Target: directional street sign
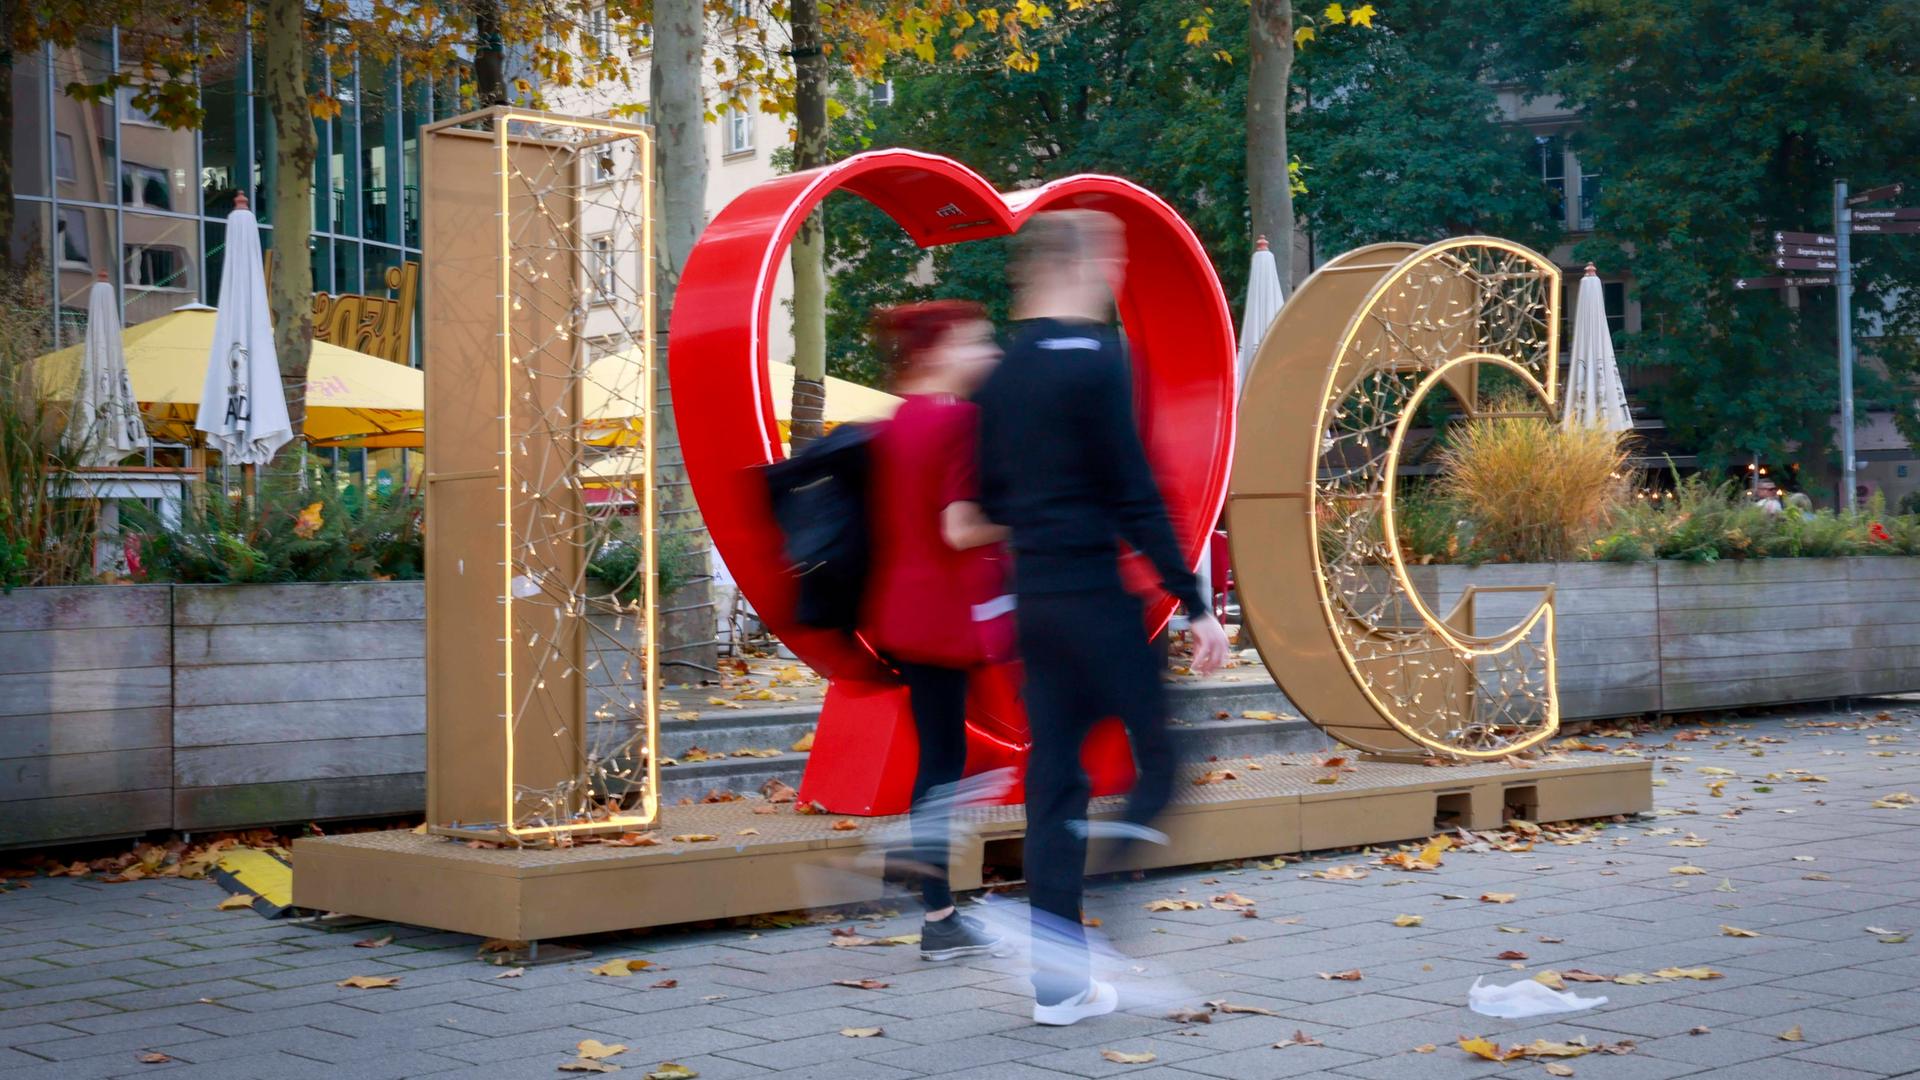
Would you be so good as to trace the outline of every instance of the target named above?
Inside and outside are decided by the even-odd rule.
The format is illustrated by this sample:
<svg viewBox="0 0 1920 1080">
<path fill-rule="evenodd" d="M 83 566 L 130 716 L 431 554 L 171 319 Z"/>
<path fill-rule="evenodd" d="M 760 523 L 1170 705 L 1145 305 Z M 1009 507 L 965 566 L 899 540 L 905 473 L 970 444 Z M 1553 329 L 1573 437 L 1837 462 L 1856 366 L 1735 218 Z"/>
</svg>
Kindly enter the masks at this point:
<svg viewBox="0 0 1920 1080">
<path fill-rule="evenodd" d="M 1910 221 L 1892 221 L 1854 222 L 1849 230 L 1855 234 L 1920 234 L 1920 219 Z"/>
<path fill-rule="evenodd" d="M 1899 221 L 1920 220 L 1920 208 L 1905 207 L 1853 210 L 1851 218 L 1854 222 L 1875 221 Z"/>
<path fill-rule="evenodd" d="M 1810 287 L 1831 285 L 1833 281 L 1832 276 L 1762 276 L 1764 277 L 1740 278 L 1735 280 L 1734 287 L 1738 290 L 1773 289 L 1792 287 Z"/>
<path fill-rule="evenodd" d="M 1775 244 L 1774 255 L 1792 257 L 1837 259 L 1837 248 L 1830 246 L 1812 246 L 1790 243 Z"/>
<path fill-rule="evenodd" d="M 1868 203 L 1881 201 L 1899 196 L 1904 190 L 1904 183 L 1896 183 L 1876 188 L 1868 189 L 1855 193 L 1847 197 L 1846 202 L 1847 206 L 1857 206 Z"/>
<path fill-rule="evenodd" d="M 1776 257 L 1771 262 L 1776 268 L 1794 270 L 1828 270 L 1837 271 L 1840 267 L 1836 258 L 1808 258 Z"/>
<path fill-rule="evenodd" d="M 1830 233 L 1823 233 L 1788 231 L 1774 231 L 1773 236 L 1775 244 L 1797 244 L 1831 248 L 1837 244 L 1837 237 Z"/>
</svg>

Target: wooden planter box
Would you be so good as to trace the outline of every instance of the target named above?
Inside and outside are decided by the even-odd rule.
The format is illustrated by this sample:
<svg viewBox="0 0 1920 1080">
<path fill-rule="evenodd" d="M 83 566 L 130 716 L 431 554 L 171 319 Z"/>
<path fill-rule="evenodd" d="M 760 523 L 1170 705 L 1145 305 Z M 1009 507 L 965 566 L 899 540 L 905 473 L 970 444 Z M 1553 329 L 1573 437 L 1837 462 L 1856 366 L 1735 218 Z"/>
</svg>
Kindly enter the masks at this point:
<svg viewBox="0 0 1920 1080">
<path fill-rule="evenodd" d="M 0 847 L 142 833 L 171 826 L 171 589 L 165 586 L 19 589 L 0 597 Z"/>
<path fill-rule="evenodd" d="M 202 830 L 418 812 L 424 804 L 424 585 L 416 582 L 251 586 L 127 586 L 24 589 L 0 596 L 0 847 L 43 845 L 168 829 Z M 1562 716 L 1570 721 L 1920 691 L 1920 558 L 1863 558 L 1758 562 L 1448 566 L 1413 567 L 1412 578 L 1435 608 L 1446 610 L 1466 586 L 1556 583 Z M 588 676 L 598 743 L 617 740 L 624 709 L 605 695 L 635 637 L 632 624 L 596 614 L 602 630 L 589 638 L 599 663 Z M 1527 594 L 1490 594 L 1478 601 L 1478 630 L 1489 633 L 1512 623 L 1532 604 Z"/>
<path fill-rule="evenodd" d="M 206 830 L 331 818 L 417 813 L 425 802 L 424 583 L 416 581 L 174 587 L 173 766 L 173 828 Z"/>
<path fill-rule="evenodd" d="M 1666 561 L 1636 564 L 1523 564 L 1415 567 L 1409 574 L 1432 606 L 1444 613 L 1468 586 L 1555 583 L 1561 717 L 1572 720 L 1697 711 L 1920 691 L 1920 558 L 1856 557 L 1838 559 L 1785 559 L 1697 564 Z M 1491 594 L 1478 598 L 1478 632 L 1490 633 L 1517 622 L 1537 599 L 1530 594 Z"/>
</svg>

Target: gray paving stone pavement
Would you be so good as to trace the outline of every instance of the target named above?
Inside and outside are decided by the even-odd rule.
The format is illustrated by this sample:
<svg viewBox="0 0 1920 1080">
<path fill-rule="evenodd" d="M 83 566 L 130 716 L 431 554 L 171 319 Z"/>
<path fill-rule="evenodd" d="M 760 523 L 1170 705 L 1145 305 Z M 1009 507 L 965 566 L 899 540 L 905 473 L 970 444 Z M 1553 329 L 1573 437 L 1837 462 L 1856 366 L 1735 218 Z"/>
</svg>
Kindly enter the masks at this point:
<svg viewBox="0 0 1920 1080">
<path fill-rule="evenodd" d="M 765 1076 L 795 1080 L 1058 1080 L 1128 1076 L 1145 1080 L 1540 1077 L 1542 1060 L 1483 1061 L 1458 1047 L 1463 1035 L 1511 1046 L 1539 1039 L 1633 1047 L 1565 1061 L 1582 1080 L 1863 1080 L 1920 1076 L 1920 942 L 1900 937 L 1920 928 L 1920 807 L 1873 808 L 1887 794 L 1920 791 L 1920 702 L 1903 699 L 1586 738 L 1656 760 L 1656 815 L 1605 826 L 1579 843 L 1448 853 L 1439 871 L 1412 874 L 1372 864 L 1377 853 L 1331 853 L 1264 870 L 1250 861 L 1090 882 L 1088 909 L 1118 957 L 1110 963 L 1124 1011 L 1063 1030 L 1031 1025 L 1022 956 L 926 965 L 911 949 L 832 949 L 826 926 L 684 928 L 592 939 L 596 961 L 530 968 L 513 980 L 477 960 L 475 938 L 380 924 L 327 932 L 213 909 L 223 893 L 208 881 L 34 878 L 0 893 L 0 1075 L 9 1080 L 174 1074 L 192 1079 L 552 1077 L 585 1038 L 629 1047 L 610 1061 L 639 1077 L 672 1060 L 711 1080 Z M 1549 969 L 1614 975 L 1707 967 L 1715 979 L 1572 986 L 1609 1002 L 1582 1012 L 1512 1023 L 1481 1017 L 1464 1006 L 1475 978 L 1507 983 Z M 1218 910 L 1147 912 L 1147 901 L 1230 891 L 1258 901 L 1258 920 Z M 876 935 L 917 929 L 912 903 L 855 916 Z M 588 969 L 610 956 L 647 957 L 656 967 L 624 980 L 595 977 Z M 1221 1000 L 1261 1010 L 1182 1024 L 1168 1012 Z M 396 989 L 357 990 L 335 985 L 350 974 L 396 976 Z M 1310 875 L 1336 865 L 1367 866 L 1365 879 L 1329 882 Z M 1016 917 L 1017 890 L 981 909 Z M 1102 1050 L 1154 1055 L 1141 1065 L 1108 1061 Z M 833 985 L 836 978 L 883 980 L 881 991 Z M 1483 892 L 1515 894 L 1507 905 L 1479 901 Z M 1420 926 L 1394 927 L 1399 914 L 1421 915 Z M 841 1030 L 870 1027 L 882 1034 L 852 1039 Z M 392 932 L 391 945 L 354 947 Z M 1275 1046 L 1300 1034 L 1319 1044 Z M 1354 969 L 1361 981 L 1322 978 Z"/>
</svg>

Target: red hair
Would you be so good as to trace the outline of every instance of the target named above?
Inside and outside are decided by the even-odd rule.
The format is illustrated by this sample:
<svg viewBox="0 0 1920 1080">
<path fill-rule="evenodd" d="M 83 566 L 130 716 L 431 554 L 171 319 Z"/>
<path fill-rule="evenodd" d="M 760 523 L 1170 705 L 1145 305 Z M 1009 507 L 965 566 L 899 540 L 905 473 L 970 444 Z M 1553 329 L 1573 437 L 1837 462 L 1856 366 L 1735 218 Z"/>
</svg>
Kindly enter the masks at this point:
<svg viewBox="0 0 1920 1080">
<path fill-rule="evenodd" d="M 985 308 L 976 302 L 960 300 L 937 300 L 878 309 L 872 317 L 872 331 L 890 373 L 897 375 L 911 368 L 919 354 L 938 345 L 956 326 L 987 319 Z"/>
</svg>

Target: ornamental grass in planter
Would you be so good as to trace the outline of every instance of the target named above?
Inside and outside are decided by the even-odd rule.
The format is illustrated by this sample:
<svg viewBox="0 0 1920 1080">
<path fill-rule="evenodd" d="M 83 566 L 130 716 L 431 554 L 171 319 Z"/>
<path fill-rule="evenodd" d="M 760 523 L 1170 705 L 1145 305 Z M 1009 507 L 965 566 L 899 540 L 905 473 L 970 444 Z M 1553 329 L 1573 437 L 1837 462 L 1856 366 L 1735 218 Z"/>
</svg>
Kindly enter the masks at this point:
<svg viewBox="0 0 1920 1080">
<path fill-rule="evenodd" d="M 1551 562 L 1583 558 L 1597 536 L 1606 530 L 1629 499 L 1633 482 L 1627 440 L 1617 433 L 1584 427 L 1565 428 L 1545 417 L 1504 416 L 1456 422 L 1438 456 L 1443 471 L 1434 494 L 1456 508 L 1473 529 L 1468 547 L 1500 561 Z M 1524 405 L 1496 402 L 1495 411 L 1518 412 Z M 1434 543 L 1430 537 L 1421 541 L 1430 548 Z"/>
<path fill-rule="evenodd" d="M 128 503 L 123 509 L 123 534 L 129 541 L 129 564 L 136 581 L 188 584 L 315 582 L 419 579 L 423 569 L 423 499 L 406 487 L 385 492 L 356 485 L 339 486 L 322 477 L 301 489 L 293 477 L 262 478 L 254 503 L 196 484 L 198 495 L 183 502 L 180 521 L 170 526 L 143 505 Z"/>
</svg>

